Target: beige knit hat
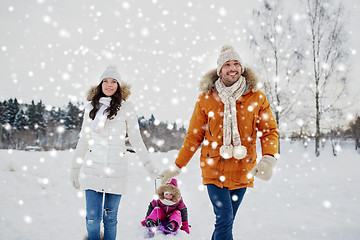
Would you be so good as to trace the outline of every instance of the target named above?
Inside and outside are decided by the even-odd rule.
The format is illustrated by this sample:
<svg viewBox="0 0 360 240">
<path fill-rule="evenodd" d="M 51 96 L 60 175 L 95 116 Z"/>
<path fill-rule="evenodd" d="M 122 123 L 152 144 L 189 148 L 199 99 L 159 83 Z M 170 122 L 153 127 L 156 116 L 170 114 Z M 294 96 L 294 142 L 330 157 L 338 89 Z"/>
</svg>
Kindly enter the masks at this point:
<svg viewBox="0 0 360 240">
<path fill-rule="evenodd" d="M 219 76 L 221 70 L 225 62 L 232 60 L 237 60 L 240 64 L 242 68 L 242 74 L 244 70 L 244 67 L 241 59 L 239 55 L 234 49 L 232 46 L 228 45 L 224 45 L 221 50 L 221 53 L 217 61 L 217 75 Z"/>
</svg>

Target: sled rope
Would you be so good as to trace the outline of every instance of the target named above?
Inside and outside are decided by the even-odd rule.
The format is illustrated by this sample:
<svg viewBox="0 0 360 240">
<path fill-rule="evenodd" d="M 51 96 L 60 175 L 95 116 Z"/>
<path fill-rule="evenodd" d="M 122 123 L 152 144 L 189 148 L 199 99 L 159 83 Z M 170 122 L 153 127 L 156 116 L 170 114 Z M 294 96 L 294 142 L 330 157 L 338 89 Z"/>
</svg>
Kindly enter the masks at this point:
<svg viewBox="0 0 360 240">
<path fill-rule="evenodd" d="M 158 212 L 159 210 L 158 201 L 156 201 L 156 206 L 157 210 L 156 211 L 157 215 L 157 219 L 156 222 L 157 220 L 160 226 L 160 224 L 159 215 L 158 217 L 159 213 Z M 157 181 L 157 177 L 154 181 L 155 181 L 155 195 L 157 195 L 157 183 L 156 179 Z"/>
</svg>

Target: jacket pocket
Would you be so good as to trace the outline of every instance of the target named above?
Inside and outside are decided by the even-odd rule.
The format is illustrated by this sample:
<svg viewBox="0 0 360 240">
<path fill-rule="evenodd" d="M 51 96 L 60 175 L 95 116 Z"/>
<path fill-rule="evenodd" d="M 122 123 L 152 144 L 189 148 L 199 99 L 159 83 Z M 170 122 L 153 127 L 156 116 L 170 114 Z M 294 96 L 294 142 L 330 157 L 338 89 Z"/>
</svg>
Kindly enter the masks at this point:
<svg viewBox="0 0 360 240">
<path fill-rule="evenodd" d="M 84 170 L 83 168 L 84 173 L 96 175 L 101 175 L 101 172 L 104 167 L 104 157 L 102 156 L 100 151 L 97 150 L 99 149 L 89 149 L 86 154 L 84 162 Z"/>
<path fill-rule="evenodd" d="M 256 164 L 256 158 L 257 158 L 255 145 L 251 145 L 247 147 L 248 153 L 246 157 L 234 165 L 232 176 L 235 182 L 239 184 L 246 184 L 250 182 L 251 182 L 251 180 L 247 178 L 247 175 L 250 171 Z"/>
<path fill-rule="evenodd" d="M 243 110 L 241 110 L 237 112 L 238 123 L 238 127 L 242 143 L 247 143 L 246 145 L 256 141 L 257 115 L 253 113 L 246 112 Z"/>
<path fill-rule="evenodd" d="M 210 148 L 211 149 L 202 149 L 200 161 L 200 165 L 202 170 L 202 174 L 203 178 L 214 178 L 218 176 L 220 168 L 220 164 L 221 158 L 218 149 L 214 150 Z"/>
</svg>

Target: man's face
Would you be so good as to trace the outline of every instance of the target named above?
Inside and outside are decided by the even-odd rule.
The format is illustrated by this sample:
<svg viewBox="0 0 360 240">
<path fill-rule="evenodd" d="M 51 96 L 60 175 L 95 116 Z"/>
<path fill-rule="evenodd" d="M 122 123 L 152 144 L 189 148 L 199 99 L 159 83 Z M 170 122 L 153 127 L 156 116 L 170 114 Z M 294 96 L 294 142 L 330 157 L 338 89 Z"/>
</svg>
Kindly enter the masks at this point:
<svg viewBox="0 0 360 240">
<path fill-rule="evenodd" d="M 233 85 L 240 77 L 242 72 L 242 68 L 240 64 L 237 60 L 231 60 L 224 63 L 220 72 L 220 77 L 224 84 L 228 87 Z"/>
</svg>

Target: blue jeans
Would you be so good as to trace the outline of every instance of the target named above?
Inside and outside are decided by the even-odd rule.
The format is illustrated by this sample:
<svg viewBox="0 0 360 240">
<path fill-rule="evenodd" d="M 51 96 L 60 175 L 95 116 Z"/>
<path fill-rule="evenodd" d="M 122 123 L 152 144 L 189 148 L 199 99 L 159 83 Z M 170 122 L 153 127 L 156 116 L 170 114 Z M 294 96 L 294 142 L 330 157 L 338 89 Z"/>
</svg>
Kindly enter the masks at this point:
<svg viewBox="0 0 360 240">
<path fill-rule="evenodd" d="M 117 231 L 117 215 L 119 203 L 120 203 L 121 195 L 107 193 L 97 192 L 89 189 L 85 190 L 86 204 L 86 226 L 88 234 L 88 240 L 100 240 L 100 223 L 103 218 L 104 230 L 104 240 L 115 240 Z M 103 205 L 103 197 L 104 199 L 104 208 Z"/>
<path fill-rule="evenodd" d="M 215 229 L 212 236 L 212 240 L 233 240 L 233 233 L 232 235 L 233 224 L 238 209 L 242 201 L 247 188 L 241 188 L 233 190 L 228 190 L 228 188 L 220 188 L 212 184 L 208 184 L 207 187 L 209 197 L 213 206 L 214 214 L 215 212 L 216 218 Z"/>
</svg>

